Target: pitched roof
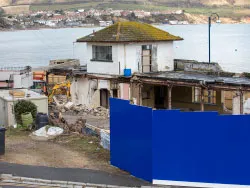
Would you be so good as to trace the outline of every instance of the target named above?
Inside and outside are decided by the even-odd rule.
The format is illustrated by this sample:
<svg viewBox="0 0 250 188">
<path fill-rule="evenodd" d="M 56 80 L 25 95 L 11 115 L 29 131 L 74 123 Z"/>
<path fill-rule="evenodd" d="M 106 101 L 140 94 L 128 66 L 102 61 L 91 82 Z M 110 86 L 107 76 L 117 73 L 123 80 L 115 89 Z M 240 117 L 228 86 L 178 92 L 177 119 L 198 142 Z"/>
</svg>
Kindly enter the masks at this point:
<svg viewBox="0 0 250 188">
<path fill-rule="evenodd" d="M 91 34 L 81 38 L 77 39 L 77 42 L 108 42 L 112 43 L 127 42 L 149 42 L 164 41 L 168 41 L 183 40 L 181 37 L 172 35 L 171 34 L 167 32 L 152 26 L 148 24 L 135 22 L 119 22 L 115 24 L 110 26 Z"/>
</svg>

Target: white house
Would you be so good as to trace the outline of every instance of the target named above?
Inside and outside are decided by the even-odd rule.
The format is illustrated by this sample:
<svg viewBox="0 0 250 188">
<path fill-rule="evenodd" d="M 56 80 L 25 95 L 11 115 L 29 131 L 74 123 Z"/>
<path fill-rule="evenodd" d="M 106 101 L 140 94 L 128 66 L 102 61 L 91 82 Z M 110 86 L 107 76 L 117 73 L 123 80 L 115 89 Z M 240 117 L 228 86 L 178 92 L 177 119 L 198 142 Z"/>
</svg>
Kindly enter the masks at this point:
<svg viewBox="0 0 250 188">
<path fill-rule="evenodd" d="M 90 105 L 94 104 L 97 105 L 108 106 L 108 96 L 114 96 L 125 99 L 130 99 L 130 91 L 129 83 L 124 83 L 117 86 L 110 81 L 113 78 L 126 75 L 129 76 L 134 73 L 144 73 L 164 71 L 172 71 L 174 67 L 174 62 L 173 41 L 184 40 L 180 37 L 176 36 L 147 24 L 135 22 L 119 22 L 111 26 L 98 31 L 77 40 L 78 43 L 82 42 L 87 43 L 87 74 L 83 77 L 79 77 L 73 80 L 71 92 L 73 102 L 81 104 Z M 93 79 L 94 75 L 96 79 Z M 95 96 L 93 100 L 91 98 Z"/>
</svg>

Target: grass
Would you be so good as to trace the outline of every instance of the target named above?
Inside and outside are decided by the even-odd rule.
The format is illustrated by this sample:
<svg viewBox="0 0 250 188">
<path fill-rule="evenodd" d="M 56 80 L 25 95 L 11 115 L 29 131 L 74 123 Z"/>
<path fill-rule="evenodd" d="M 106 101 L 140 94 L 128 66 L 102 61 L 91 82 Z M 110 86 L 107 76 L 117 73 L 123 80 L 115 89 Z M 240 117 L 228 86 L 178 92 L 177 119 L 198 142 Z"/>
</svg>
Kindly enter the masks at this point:
<svg viewBox="0 0 250 188">
<path fill-rule="evenodd" d="M 77 134 L 72 134 L 68 135 L 63 135 L 59 136 L 52 140 L 47 142 L 53 142 L 64 146 L 72 150 L 76 151 L 83 152 L 89 157 L 93 159 L 97 159 L 99 161 L 107 164 L 108 163 L 110 159 L 110 155 L 108 150 L 103 149 L 100 145 L 100 140 L 98 137 L 90 136 L 85 136 Z M 27 137 L 32 132 L 23 129 L 21 128 L 15 128 L 17 129 L 12 128 L 8 128 L 6 131 L 6 137 L 10 138 L 10 139 L 14 137 L 19 138 Z"/>
<path fill-rule="evenodd" d="M 53 142 L 63 145 L 73 150 L 77 151 L 81 151 L 85 153 L 88 156 L 93 159 L 98 159 L 98 161 L 106 163 L 109 161 L 110 157 L 109 151 L 104 149 L 100 146 L 100 139 L 97 137 L 91 136 L 87 136 L 77 135 L 71 134 L 73 135 L 63 135 L 58 137 L 53 140 Z"/>
<path fill-rule="evenodd" d="M 8 128 L 6 131 L 6 136 L 8 137 L 23 136 L 27 136 L 31 133 L 28 131 L 26 130 L 28 129 L 20 128 L 15 128 L 17 129 L 13 128 Z"/>
<path fill-rule="evenodd" d="M 82 8 L 86 9 L 95 8 L 100 9 L 111 8 L 116 9 L 131 10 L 142 9 L 148 11 L 155 11 L 174 10 L 183 9 L 187 12 L 193 14 L 199 14 L 208 15 L 214 12 L 218 13 L 221 17 L 225 17 L 238 18 L 244 16 L 249 16 L 250 14 L 250 9 L 245 8 L 224 6 L 225 7 L 207 7 L 191 8 L 173 7 L 169 7 L 162 5 L 153 5 L 135 4 L 130 2 L 124 3 L 119 2 L 119 3 L 110 2 L 106 1 L 107 2 L 91 2 L 81 3 L 63 4 L 41 5 L 31 5 L 30 9 L 33 11 L 44 10 L 74 10 Z"/>
<path fill-rule="evenodd" d="M 238 18 L 244 16 L 249 16 L 250 14 L 250 9 L 235 8 L 230 7 L 218 8 L 210 8 L 206 7 L 208 8 L 188 8 L 184 10 L 187 12 L 193 14 L 199 14 L 208 15 L 214 12 L 218 13 L 221 17 L 225 17 Z"/>
</svg>

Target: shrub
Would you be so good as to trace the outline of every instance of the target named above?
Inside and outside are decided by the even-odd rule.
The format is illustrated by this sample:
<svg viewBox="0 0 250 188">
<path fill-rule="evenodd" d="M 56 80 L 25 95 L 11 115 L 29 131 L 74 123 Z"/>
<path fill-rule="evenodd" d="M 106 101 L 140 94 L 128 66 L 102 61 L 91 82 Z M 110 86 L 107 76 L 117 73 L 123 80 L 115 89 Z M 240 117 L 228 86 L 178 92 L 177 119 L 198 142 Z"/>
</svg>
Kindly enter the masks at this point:
<svg viewBox="0 0 250 188">
<path fill-rule="evenodd" d="M 14 106 L 14 110 L 16 121 L 18 124 L 22 124 L 21 115 L 22 113 L 31 112 L 33 119 L 37 118 L 36 117 L 37 111 L 37 107 L 33 102 L 24 100 L 19 100 L 19 102 L 18 100 Z"/>
</svg>

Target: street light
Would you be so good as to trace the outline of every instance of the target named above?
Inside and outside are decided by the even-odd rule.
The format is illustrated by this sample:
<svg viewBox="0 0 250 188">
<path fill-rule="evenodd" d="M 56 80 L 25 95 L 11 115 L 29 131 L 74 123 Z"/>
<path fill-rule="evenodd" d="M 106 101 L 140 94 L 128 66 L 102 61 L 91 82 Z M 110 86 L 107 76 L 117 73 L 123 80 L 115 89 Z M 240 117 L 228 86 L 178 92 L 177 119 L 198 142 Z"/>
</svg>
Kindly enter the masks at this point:
<svg viewBox="0 0 250 188">
<path fill-rule="evenodd" d="M 212 20 L 217 19 L 216 22 L 216 23 L 220 23 L 220 18 L 218 14 L 217 13 L 213 13 L 208 17 L 208 21 L 209 33 L 209 64 L 211 61 L 211 48 L 210 50 L 211 46 L 210 37 L 211 23 Z"/>
</svg>

